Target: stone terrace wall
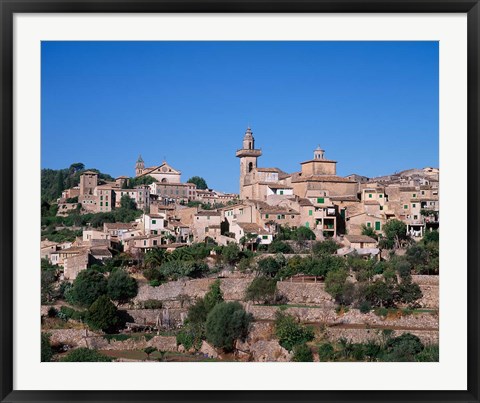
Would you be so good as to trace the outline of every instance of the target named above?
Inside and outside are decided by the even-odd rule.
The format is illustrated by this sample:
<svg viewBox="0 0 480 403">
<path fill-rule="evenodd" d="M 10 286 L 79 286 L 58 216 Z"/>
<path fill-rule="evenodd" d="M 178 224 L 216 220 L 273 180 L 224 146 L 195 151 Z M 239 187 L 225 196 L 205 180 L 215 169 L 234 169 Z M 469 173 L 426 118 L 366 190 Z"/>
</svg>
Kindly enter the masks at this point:
<svg viewBox="0 0 480 403">
<path fill-rule="evenodd" d="M 102 337 L 92 337 L 87 339 L 88 347 L 90 348 L 102 350 L 141 350 L 150 347 L 154 347 L 161 351 L 177 351 L 176 336 L 153 336 L 148 342 L 144 337 L 137 339 L 133 338 L 122 341 L 111 340 L 110 342 Z"/>
<path fill-rule="evenodd" d="M 144 325 L 155 325 L 157 322 L 157 316 L 159 319 L 161 324 L 162 324 L 166 327 L 170 327 L 175 328 L 183 325 L 183 322 L 187 315 L 187 309 L 137 309 L 135 310 L 126 310 L 127 314 L 132 318 L 134 323 Z"/>
<path fill-rule="evenodd" d="M 185 295 L 193 299 L 203 297 L 208 291 L 211 285 L 216 279 L 199 279 L 184 281 L 175 281 L 166 283 L 156 287 L 152 287 L 148 285 L 140 285 L 137 297 L 135 299 L 136 303 L 150 299 L 168 301 L 178 299 L 180 295 Z M 224 300 L 243 300 L 245 290 L 253 279 L 245 278 L 225 278 L 221 280 L 221 289 L 224 295 Z"/>
<path fill-rule="evenodd" d="M 439 276 L 437 275 L 412 275 L 412 281 L 420 285 L 434 285 L 438 286 L 439 284 Z"/>
<path fill-rule="evenodd" d="M 425 308 L 438 309 L 439 307 L 439 285 L 426 285 L 420 284 L 419 286 L 422 292 L 423 296 L 417 302 L 421 307 Z"/>
<path fill-rule="evenodd" d="M 380 329 L 354 329 L 331 327 L 326 330 L 326 337 L 331 341 L 337 341 L 343 338 L 353 343 L 364 343 L 370 341 L 380 342 L 382 338 Z M 400 334 L 409 333 L 415 335 L 426 345 L 433 344 L 438 344 L 439 339 L 439 335 L 438 331 L 408 330 L 394 330 L 392 336 L 395 337 L 402 335 Z"/>
<path fill-rule="evenodd" d="M 306 323 L 324 323 L 332 325 L 360 325 L 411 328 L 413 329 L 417 328 L 438 329 L 438 315 L 434 315 L 426 313 L 409 315 L 393 318 L 385 318 L 375 315 L 374 313 L 362 314 L 356 309 L 349 310 L 346 314 L 341 315 L 337 315 L 334 309 L 322 308 L 303 308 L 294 307 L 287 308 L 284 312 L 295 317 L 300 321 Z M 247 311 L 252 314 L 255 320 L 266 321 L 275 320 L 276 314 L 279 308 L 272 306 L 262 306 L 250 304 L 244 304 Z"/>
<path fill-rule="evenodd" d="M 298 283 L 286 281 L 277 282 L 277 288 L 279 293 L 287 298 L 288 303 L 297 304 L 318 304 L 324 306 L 331 307 L 335 306 L 334 300 L 325 290 L 324 283 Z"/>
</svg>

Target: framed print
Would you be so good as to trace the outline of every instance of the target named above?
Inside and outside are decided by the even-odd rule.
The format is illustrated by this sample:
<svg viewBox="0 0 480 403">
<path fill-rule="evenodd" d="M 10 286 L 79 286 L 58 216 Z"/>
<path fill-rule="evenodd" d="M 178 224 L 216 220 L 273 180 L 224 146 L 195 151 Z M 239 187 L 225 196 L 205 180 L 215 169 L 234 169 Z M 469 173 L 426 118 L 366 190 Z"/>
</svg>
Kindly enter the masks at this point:
<svg viewBox="0 0 480 403">
<path fill-rule="evenodd" d="M 478 224 L 479 5 L 477 1 L 377 2 L 224 2 L 210 1 L 80 2 L 1 1 L 2 41 L 2 161 L 4 190 L 1 197 L 2 308 L 1 401 L 455 401 L 478 401 Z"/>
</svg>

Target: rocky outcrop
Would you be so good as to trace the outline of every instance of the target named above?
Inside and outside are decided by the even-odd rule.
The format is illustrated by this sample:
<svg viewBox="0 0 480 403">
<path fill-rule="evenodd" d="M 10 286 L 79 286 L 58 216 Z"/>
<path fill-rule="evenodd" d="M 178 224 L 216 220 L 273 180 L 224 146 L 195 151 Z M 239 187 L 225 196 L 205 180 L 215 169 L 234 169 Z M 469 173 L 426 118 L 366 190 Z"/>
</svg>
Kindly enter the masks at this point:
<svg viewBox="0 0 480 403">
<path fill-rule="evenodd" d="M 252 356 L 253 361 L 260 362 L 287 362 L 291 360 L 292 356 L 287 350 L 280 346 L 277 340 L 260 340 L 250 345 L 250 352 Z"/>
</svg>

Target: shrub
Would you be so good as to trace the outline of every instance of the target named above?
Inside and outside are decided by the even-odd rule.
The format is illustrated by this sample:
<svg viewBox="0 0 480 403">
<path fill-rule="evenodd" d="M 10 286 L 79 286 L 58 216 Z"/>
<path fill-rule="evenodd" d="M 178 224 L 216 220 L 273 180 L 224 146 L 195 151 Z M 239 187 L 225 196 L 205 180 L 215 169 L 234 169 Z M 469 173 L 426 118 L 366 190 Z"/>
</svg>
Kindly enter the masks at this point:
<svg viewBox="0 0 480 403">
<path fill-rule="evenodd" d="M 229 351 L 233 350 L 235 339 L 243 339 L 247 334 L 249 325 L 252 319 L 251 315 L 246 313 L 242 306 L 237 302 L 223 302 L 214 306 L 214 307 L 207 316 L 206 325 L 206 339 L 216 347 Z"/>
<path fill-rule="evenodd" d="M 156 281 L 159 283 L 166 280 L 158 267 L 154 267 L 152 268 L 148 268 L 144 270 L 143 271 L 143 276 L 149 281 Z"/>
<path fill-rule="evenodd" d="M 365 314 L 371 311 L 371 307 L 372 308 L 369 302 L 365 301 L 364 301 L 360 303 L 359 309 L 361 313 Z"/>
<path fill-rule="evenodd" d="M 257 302 L 261 301 L 265 303 L 272 301 L 274 297 L 276 289 L 276 280 L 264 277 L 257 277 L 251 282 L 246 290 L 245 295 L 245 300 L 247 301 L 251 300 L 252 301 Z"/>
<path fill-rule="evenodd" d="M 271 253 L 279 253 L 290 254 L 294 252 L 291 246 L 286 243 L 279 240 L 275 240 L 269 245 L 268 246 L 268 252 Z"/>
<path fill-rule="evenodd" d="M 161 309 L 163 306 L 162 301 L 153 299 L 149 299 L 143 302 L 143 308 L 146 309 Z"/>
<path fill-rule="evenodd" d="M 50 362 L 53 356 L 53 350 L 50 343 L 50 335 L 46 333 L 42 333 L 41 336 L 41 362 Z"/>
<path fill-rule="evenodd" d="M 312 328 L 299 324 L 293 317 L 282 312 L 277 312 L 275 323 L 275 335 L 279 340 L 280 345 L 289 351 L 291 351 L 295 345 L 305 343 L 314 339 L 314 333 Z"/>
<path fill-rule="evenodd" d="M 149 281 L 149 285 L 153 287 L 157 287 L 161 285 L 161 282 L 158 280 L 154 279 L 154 280 Z"/>
<path fill-rule="evenodd" d="M 329 361 L 334 359 L 335 353 L 333 346 L 329 343 L 324 343 L 318 346 L 318 352 L 320 361 Z"/>
<path fill-rule="evenodd" d="M 184 350 L 189 350 L 193 347 L 195 340 L 195 338 L 193 334 L 184 330 L 182 330 L 177 334 L 176 339 L 177 345 L 182 345 L 186 349 Z"/>
<path fill-rule="evenodd" d="M 294 346 L 293 350 L 293 354 L 292 361 L 297 362 L 313 362 L 313 355 L 311 349 L 304 343 Z"/>
<path fill-rule="evenodd" d="M 105 332 L 113 331 L 120 322 L 118 315 L 117 309 L 107 296 L 101 296 L 91 305 L 87 312 L 85 319 L 86 322 L 91 328 L 95 330 L 99 329 Z"/>
<path fill-rule="evenodd" d="M 102 273 L 88 269 L 80 272 L 74 281 L 71 289 L 68 294 L 69 302 L 81 306 L 88 307 L 101 296 L 107 294 L 107 281 Z"/>
<path fill-rule="evenodd" d="M 160 271 L 164 277 L 173 280 L 177 280 L 183 277 L 197 278 L 201 277 L 208 272 L 208 265 L 202 262 L 188 261 L 174 260 L 165 263 L 160 267 Z"/>
<path fill-rule="evenodd" d="M 57 316 L 58 312 L 58 310 L 56 308 L 52 307 L 50 307 L 47 314 L 49 318 L 53 318 Z"/>
<path fill-rule="evenodd" d="M 138 292 L 138 286 L 136 280 L 127 274 L 124 270 L 120 269 L 115 269 L 110 275 L 108 279 L 107 286 L 107 293 L 109 297 L 113 300 L 123 303 L 136 296 Z"/>
<path fill-rule="evenodd" d="M 409 333 L 404 333 L 402 335 L 389 340 L 386 346 L 386 354 L 384 358 L 386 362 L 387 361 L 401 362 L 406 361 L 414 361 L 416 355 L 420 353 L 424 348 L 424 346 L 418 337 Z"/>
<path fill-rule="evenodd" d="M 62 306 L 57 316 L 66 321 L 70 319 L 78 321 L 84 321 L 85 317 L 85 311 L 78 311 L 72 308 L 64 306 Z"/>
<path fill-rule="evenodd" d="M 438 362 L 439 360 L 439 346 L 437 345 L 433 345 L 429 346 L 426 346 L 421 352 L 416 355 L 415 360 L 419 362 Z"/>
<path fill-rule="evenodd" d="M 62 362 L 111 362 L 112 358 L 108 357 L 97 352 L 97 351 L 82 347 L 74 350 L 70 352 L 67 356 L 61 359 Z"/>
</svg>

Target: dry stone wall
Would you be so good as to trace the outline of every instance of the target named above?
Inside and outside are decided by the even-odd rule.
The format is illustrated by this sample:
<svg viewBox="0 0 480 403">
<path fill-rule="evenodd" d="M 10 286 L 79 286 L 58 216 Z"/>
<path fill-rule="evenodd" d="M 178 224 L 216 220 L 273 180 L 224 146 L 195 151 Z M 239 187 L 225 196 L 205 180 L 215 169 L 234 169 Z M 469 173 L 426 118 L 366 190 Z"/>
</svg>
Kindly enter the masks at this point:
<svg viewBox="0 0 480 403">
<path fill-rule="evenodd" d="M 331 341 L 337 341 L 343 338 L 353 343 L 365 343 L 370 341 L 381 342 L 382 338 L 382 332 L 378 329 L 355 329 L 336 327 L 330 327 L 325 332 L 326 338 Z M 391 337 L 397 337 L 405 333 L 409 333 L 417 336 L 425 345 L 438 344 L 439 339 L 438 335 L 438 331 L 408 330 L 394 330 Z"/>
<path fill-rule="evenodd" d="M 335 304 L 334 299 L 325 291 L 325 287 L 323 283 L 298 283 L 286 281 L 277 282 L 277 289 L 279 293 L 287 298 L 288 303 L 297 304 L 316 304 L 328 307 L 333 307 Z"/>
</svg>

